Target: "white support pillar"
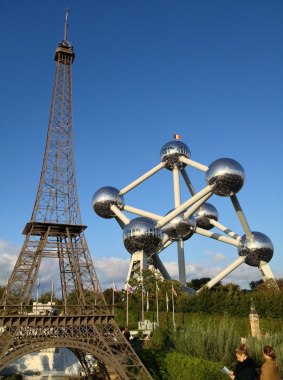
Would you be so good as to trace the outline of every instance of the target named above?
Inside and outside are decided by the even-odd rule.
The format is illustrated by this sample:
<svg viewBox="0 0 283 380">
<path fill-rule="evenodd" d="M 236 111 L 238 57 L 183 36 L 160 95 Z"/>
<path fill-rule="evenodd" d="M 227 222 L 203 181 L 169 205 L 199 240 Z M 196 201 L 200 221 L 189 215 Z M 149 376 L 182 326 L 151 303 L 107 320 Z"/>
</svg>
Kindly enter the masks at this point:
<svg viewBox="0 0 283 380">
<path fill-rule="evenodd" d="M 186 286 L 186 277 L 185 264 L 184 247 L 184 243 L 181 239 L 177 241 L 178 259 L 178 260 L 179 282 L 184 286 Z M 174 195 L 174 200 L 175 208 L 179 207 L 181 203 L 180 188 L 179 171 L 175 164 L 173 171 L 173 175 Z"/>
<path fill-rule="evenodd" d="M 124 195 L 125 194 L 144 181 L 160 170 L 164 167 L 166 163 L 164 162 L 162 162 L 160 163 L 152 169 L 147 172 L 136 180 L 134 181 L 130 184 L 122 189 L 119 193 L 120 195 Z"/>
<path fill-rule="evenodd" d="M 279 290 L 279 288 L 274 276 L 268 263 L 264 262 L 265 261 L 260 261 L 259 269 L 262 275 L 264 282 L 270 282 L 272 287 L 278 290 Z"/>
<path fill-rule="evenodd" d="M 245 257 L 241 256 L 237 259 L 237 260 L 221 272 L 206 284 L 197 291 L 197 293 L 198 293 L 205 288 L 209 288 L 209 289 L 214 286 L 214 285 L 220 281 L 238 267 L 245 261 Z"/>
<path fill-rule="evenodd" d="M 191 198 L 179 206 L 179 207 L 168 214 L 159 221 L 158 221 L 156 226 L 159 227 L 163 227 L 163 226 L 174 218 L 181 213 L 187 208 L 195 203 L 202 198 L 207 194 L 212 192 L 213 187 L 209 185 L 196 194 Z"/>
<path fill-rule="evenodd" d="M 163 278 L 167 280 L 171 280 L 171 277 L 164 265 L 159 257 L 158 253 L 152 255 L 153 265 L 155 268 L 159 270 Z"/>
<path fill-rule="evenodd" d="M 180 240 L 177 241 L 178 253 L 178 260 L 179 278 L 179 282 L 180 282 L 182 286 L 186 286 L 186 270 L 185 266 L 184 247 L 184 241 L 180 239 Z"/>
<path fill-rule="evenodd" d="M 214 225 L 216 227 L 228 235 L 237 240 L 240 240 L 241 238 L 240 236 L 226 227 L 221 224 L 217 221 L 213 219 L 210 218 L 209 220 L 210 224 Z"/>
<path fill-rule="evenodd" d="M 187 210 L 184 214 L 184 219 L 186 219 L 191 216 L 194 212 L 212 196 L 212 193 L 208 193 L 210 194 L 207 194 L 203 197 Z"/>
<path fill-rule="evenodd" d="M 182 168 L 181 173 L 186 184 L 192 196 L 196 194 L 196 191 L 195 191 L 188 175 L 185 169 L 183 169 Z"/>
<path fill-rule="evenodd" d="M 175 208 L 179 207 L 181 203 L 180 190 L 179 172 L 178 168 L 175 166 L 174 165 L 173 174 L 173 178 L 174 196 L 174 202 Z"/>
<path fill-rule="evenodd" d="M 249 226 L 246 218 L 238 200 L 236 195 L 231 195 L 230 198 L 241 224 L 246 235 L 247 239 L 252 239 L 253 237 L 252 233 Z"/>
<path fill-rule="evenodd" d="M 131 213 L 141 216 L 150 218 L 154 220 L 158 220 L 162 219 L 162 216 L 136 208 L 128 205 L 124 205 L 123 210 L 124 210 Z"/>
<path fill-rule="evenodd" d="M 121 220 L 124 225 L 128 224 L 130 221 L 121 211 L 116 205 L 111 205 L 110 208 L 115 214 L 117 218 Z"/>
<path fill-rule="evenodd" d="M 163 239 L 162 247 L 160 249 L 157 253 L 159 254 L 161 252 L 166 248 L 171 245 L 174 241 L 169 239 L 168 237 L 167 239 Z"/>
<path fill-rule="evenodd" d="M 195 232 L 198 234 L 220 241 L 224 242 L 231 245 L 238 247 L 241 245 L 240 241 L 226 236 L 220 235 L 214 232 L 210 231 L 197 227 L 196 228 Z"/>
<path fill-rule="evenodd" d="M 146 253 L 145 255 L 143 251 L 138 251 L 140 252 L 136 252 L 131 256 L 131 260 L 127 277 L 127 283 L 131 281 L 129 280 L 132 278 L 136 278 L 137 273 L 140 278 L 141 275 L 143 270 L 147 269 L 147 258 Z"/>
<path fill-rule="evenodd" d="M 184 163 L 190 166 L 205 172 L 209 169 L 208 168 L 207 166 L 194 161 L 183 156 L 181 156 L 180 158 L 179 156 L 179 161 Z"/>
</svg>

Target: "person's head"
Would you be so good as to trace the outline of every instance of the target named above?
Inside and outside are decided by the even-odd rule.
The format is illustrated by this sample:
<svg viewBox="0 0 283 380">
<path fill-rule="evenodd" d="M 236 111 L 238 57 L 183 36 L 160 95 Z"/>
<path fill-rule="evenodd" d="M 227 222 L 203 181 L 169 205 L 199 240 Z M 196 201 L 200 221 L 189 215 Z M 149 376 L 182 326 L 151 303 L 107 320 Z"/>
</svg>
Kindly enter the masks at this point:
<svg viewBox="0 0 283 380">
<path fill-rule="evenodd" d="M 235 352 L 235 354 L 237 358 L 238 361 L 243 362 L 248 356 L 248 352 L 246 346 L 244 344 L 240 344 L 242 345 L 238 346 Z"/>
<path fill-rule="evenodd" d="M 276 354 L 272 347 L 267 345 L 263 347 L 263 354 L 265 358 L 271 358 L 273 360 L 277 359 L 276 358 Z"/>
</svg>

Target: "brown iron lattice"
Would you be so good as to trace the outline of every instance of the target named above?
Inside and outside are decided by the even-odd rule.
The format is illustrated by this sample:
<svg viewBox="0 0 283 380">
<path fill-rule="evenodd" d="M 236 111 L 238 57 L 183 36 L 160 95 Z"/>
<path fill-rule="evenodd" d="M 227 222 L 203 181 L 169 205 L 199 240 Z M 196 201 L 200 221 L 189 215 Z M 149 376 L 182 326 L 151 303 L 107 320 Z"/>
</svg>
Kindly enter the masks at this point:
<svg viewBox="0 0 283 380">
<path fill-rule="evenodd" d="M 105 301 L 94 267 L 84 234 L 86 226 L 82 225 L 78 198 L 74 164 L 72 114 L 72 84 L 71 69 L 75 55 L 71 43 L 67 40 L 68 16 L 67 11 L 63 40 L 59 44 L 55 53 L 56 68 L 47 137 L 39 185 L 31 219 L 25 226 L 23 233 L 26 237 L 2 298 L 0 306 L 0 370 L 24 355 L 53 347 L 67 347 L 76 355 L 86 374 L 98 379 L 110 379 L 110 373 L 115 373 L 118 379 L 151 379 L 150 375 L 119 329 Z M 30 304 L 39 274 L 43 259 L 57 259 L 62 305 L 56 307 L 56 314 L 40 315 L 31 310 Z"/>
</svg>

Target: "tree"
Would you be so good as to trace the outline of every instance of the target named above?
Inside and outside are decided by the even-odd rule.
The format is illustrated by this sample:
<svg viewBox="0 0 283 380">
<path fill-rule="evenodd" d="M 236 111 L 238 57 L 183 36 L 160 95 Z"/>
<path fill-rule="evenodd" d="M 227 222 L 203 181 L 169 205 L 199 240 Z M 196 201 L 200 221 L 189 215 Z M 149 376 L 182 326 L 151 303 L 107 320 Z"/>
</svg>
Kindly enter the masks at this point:
<svg viewBox="0 0 283 380">
<path fill-rule="evenodd" d="M 259 280 L 257 281 L 253 281 L 249 283 L 249 285 L 251 289 L 251 290 L 255 290 L 256 288 L 264 283 L 263 280 Z"/>
<path fill-rule="evenodd" d="M 124 297 L 124 291 L 114 291 L 114 301 L 115 307 L 122 307 L 122 305 L 121 303 Z M 103 294 L 107 305 L 112 305 L 113 301 L 113 288 L 109 288 L 104 290 Z"/>
<path fill-rule="evenodd" d="M 212 278 L 205 277 L 204 278 L 196 279 L 192 279 L 189 283 L 188 281 L 187 286 L 193 288 L 194 290 L 198 290 L 203 286 L 207 284 L 211 279 Z"/>
</svg>

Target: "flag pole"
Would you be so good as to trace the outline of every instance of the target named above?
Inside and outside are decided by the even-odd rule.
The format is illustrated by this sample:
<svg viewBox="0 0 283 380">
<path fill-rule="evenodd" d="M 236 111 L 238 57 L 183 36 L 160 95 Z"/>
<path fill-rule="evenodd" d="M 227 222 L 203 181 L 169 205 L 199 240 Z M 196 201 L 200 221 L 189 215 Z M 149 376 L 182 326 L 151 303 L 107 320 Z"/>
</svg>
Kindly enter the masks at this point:
<svg viewBox="0 0 283 380">
<path fill-rule="evenodd" d="M 128 283 L 127 281 L 126 292 L 126 326 L 130 325 L 129 324 L 128 311 Z"/>
<path fill-rule="evenodd" d="M 144 288 L 143 281 L 143 273 L 141 270 L 141 278 L 142 290 L 141 288 L 142 294 L 142 319 L 141 317 L 143 323 L 144 321 L 144 291 L 143 286 Z"/>
<path fill-rule="evenodd" d="M 168 318 L 169 304 L 169 300 L 167 290 L 166 293 L 166 313 L 167 325 L 167 329 L 168 327 Z"/>
<path fill-rule="evenodd" d="M 114 298 L 114 282 L 113 280 L 112 289 L 112 313 L 114 316 L 114 301 L 115 303 Z"/>
<path fill-rule="evenodd" d="M 173 280 L 172 282 L 172 311 L 173 327 L 175 332 L 176 328 L 175 319 L 174 304 L 174 300 L 173 285 Z"/>
<path fill-rule="evenodd" d="M 157 310 L 156 321 L 158 327 L 159 325 L 159 312 L 158 297 L 158 285 L 156 280 L 156 312 Z"/>
</svg>

